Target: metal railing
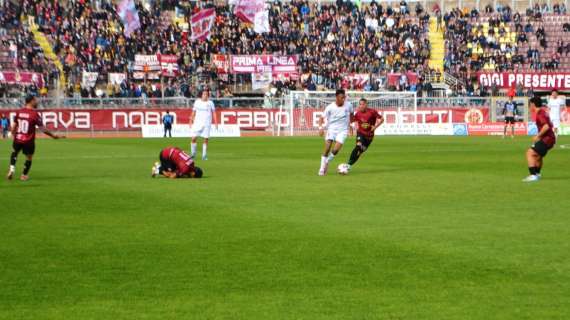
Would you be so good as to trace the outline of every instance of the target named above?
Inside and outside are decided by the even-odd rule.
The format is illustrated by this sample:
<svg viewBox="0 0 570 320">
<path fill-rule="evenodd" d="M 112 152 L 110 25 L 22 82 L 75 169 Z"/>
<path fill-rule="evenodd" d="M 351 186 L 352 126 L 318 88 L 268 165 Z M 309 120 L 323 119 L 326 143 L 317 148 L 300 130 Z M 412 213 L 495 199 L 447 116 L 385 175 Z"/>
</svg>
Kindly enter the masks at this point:
<svg viewBox="0 0 570 320">
<path fill-rule="evenodd" d="M 125 108 L 148 109 L 168 109 L 191 108 L 196 98 L 175 97 L 171 98 L 40 98 L 39 109 L 121 109 Z M 254 108 L 267 109 L 278 108 L 281 106 L 288 108 L 288 96 L 283 97 L 244 97 L 216 98 L 212 99 L 217 108 Z M 491 103 L 491 97 L 422 97 L 417 99 L 417 105 L 421 107 L 476 107 L 489 106 Z M 0 109 L 16 109 L 21 107 L 24 103 L 23 98 L 0 98 Z"/>
</svg>

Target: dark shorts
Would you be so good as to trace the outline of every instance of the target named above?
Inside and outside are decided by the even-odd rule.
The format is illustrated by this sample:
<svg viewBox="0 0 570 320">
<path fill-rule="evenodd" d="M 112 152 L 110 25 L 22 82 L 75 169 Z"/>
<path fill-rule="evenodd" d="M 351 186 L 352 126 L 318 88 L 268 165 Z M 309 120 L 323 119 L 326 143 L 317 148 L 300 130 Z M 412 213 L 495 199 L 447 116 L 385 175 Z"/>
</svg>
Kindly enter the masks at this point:
<svg viewBox="0 0 570 320">
<path fill-rule="evenodd" d="M 505 123 L 508 124 L 515 124 L 515 117 L 510 116 L 506 116 L 508 117 L 505 117 Z"/>
<path fill-rule="evenodd" d="M 17 154 L 18 152 L 22 151 L 24 155 L 33 155 L 35 151 L 35 141 L 33 141 L 26 143 L 21 143 L 14 141 L 13 144 L 13 149 Z"/>
<path fill-rule="evenodd" d="M 167 130 L 171 130 L 172 128 L 172 124 L 164 124 L 164 129 Z"/>
<path fill-rule="evenodd" d="M 548 145 L 541 140 L 539 140 L 531 146 L 532 151 L 533 150 L 542 157 L 545 157 L 550 149 L 554 146 L 550 145 Z"/>
<path fill-rule="evenodd" d="M 373 138 L 375 137 L 368 137 L 359 133 L 357 133 L 356 141 L 361 143 L 363 147 L 368 148 L 369 146 L 373 141 Z"/>
<path fill-rule="evenodd" d="M 162 157 L 162 150 L 159 154 L 159 157 L 161 165 L 160 171 L 162 174 L 162 171 L 176 171 L 176 165 L 172 162 L 169 160 Z"/>
</svg>

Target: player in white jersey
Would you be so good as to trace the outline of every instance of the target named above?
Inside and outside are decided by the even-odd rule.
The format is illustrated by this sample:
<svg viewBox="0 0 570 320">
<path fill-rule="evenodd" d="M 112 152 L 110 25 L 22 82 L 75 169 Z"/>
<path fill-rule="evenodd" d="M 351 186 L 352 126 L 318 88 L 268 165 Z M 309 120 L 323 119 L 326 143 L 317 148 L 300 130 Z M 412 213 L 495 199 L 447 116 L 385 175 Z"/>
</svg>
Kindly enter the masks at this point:
<svg viewBox="0 0 570 320">
<path fill-rule="evenodd" d="M 321 159 L 321 165 L 318 173 L 321 177 L 326 174 L 329 162 L 333 160 L 335 155 L 340 151 L 348 135 L 350 124 L 354 115 L 352 105 L 346 101 L 345 91 L 339 88 L 336 92 L 336 101 L 327 106 L 322 117 L 319 118 L 319 133 L 322 137 L 324 134 L 324 121 L 326 118 L 326 132 L 324 150 Z M 333 142 L 335 143 L 333 148 Z"/>
<path fill-rule="evenodd" d="M 207 160 L 207 149 L 211 125 L 217 123 L 217 116 L 216 116 L 214 103 L 209 98 L 210 90 L 206 88 L 201 91 L 200 98 L 195 101 L 192 114 L 190 118 L 191 132 L 191 154 L 192 158 L 196 158 L 197 148 L 197 142 L 199 136 L 203 138 L 202 160 Z"/>
<path fill-rule="evenodd" d="M 561 114 L 562 110 L 566 107 L 566 103 L 565 98 L 558 96 L 557 90 L 553 90 L 549 99 L 548 102 L 549 115 L 553 125 L 553 129 L 556 135 L 558 132 L 560 125 Z"/>
</svg>

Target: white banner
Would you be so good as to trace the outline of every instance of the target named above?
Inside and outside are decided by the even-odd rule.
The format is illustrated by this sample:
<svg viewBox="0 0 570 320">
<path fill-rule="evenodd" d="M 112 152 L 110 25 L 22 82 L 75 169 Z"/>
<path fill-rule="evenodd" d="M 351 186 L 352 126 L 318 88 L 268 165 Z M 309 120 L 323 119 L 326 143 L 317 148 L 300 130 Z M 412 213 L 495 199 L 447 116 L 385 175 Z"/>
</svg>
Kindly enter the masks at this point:
<svg viewBox="0 0 570 320">
<path fill-rule="evenodd" d="M 375 131 L 375 135 L 454 135 L 454 129 L 453 124 L 449 123 L 419 123 L 413 124 L 410 123 L 406 124 L 383 124 Z"/>
<path fill-rule="evenodd" d="M 95 86 L 97 81 L 98 75 L 98 73 L 96 72 L 89 72 L 83 71 L 82 76 L 82 87 L 85 88 L 91 88 Z"/>
<path fill-rule="evenodd" d="M 240 137 L 240 129 L 238 125 L 212 125 L 210 132 L 210 137 Z M 158 138 L 164 136 L 164 125 L 142 125 L 141 130 L 143 138 Z M 188 125 L 176 124 L 172 126 L 172 137 L 187 138 L 191 137 L 191 127 Z"/>
<path fill-rule="evenodd" d="M 272 81 L 272 74 L 271 72 L 268 72 L 264 73 L 253 73 L 252 76 L 252 89 L 255 90 L 267 88 L 269 87 Z"/>
<path fill-rule="evenodd" d="M 134 68 L 132 68 L 136 71 L 143 71 L 147 72 L 152 71 L 160 71 L 161 69 L 160 63 L 157 55 L 147 55 L 135 54 Z"/>
<path fill-rule="evenodd" d="M 264 11 L 260 11 L 255 14 L 254 23 L 254 31 L 259 34 L 264 33 L 268 33 L 270 32 L 269 19 L 269 14 L 268 10 L 262 10 Z"/>
<path fill-rule="evenodd" d="M 108 76 L 108 82 L 114 85 L 119 85 L 124 81 L 126 80 L 127 76 L 125 73 L 109 73 Z"/>
</svg>

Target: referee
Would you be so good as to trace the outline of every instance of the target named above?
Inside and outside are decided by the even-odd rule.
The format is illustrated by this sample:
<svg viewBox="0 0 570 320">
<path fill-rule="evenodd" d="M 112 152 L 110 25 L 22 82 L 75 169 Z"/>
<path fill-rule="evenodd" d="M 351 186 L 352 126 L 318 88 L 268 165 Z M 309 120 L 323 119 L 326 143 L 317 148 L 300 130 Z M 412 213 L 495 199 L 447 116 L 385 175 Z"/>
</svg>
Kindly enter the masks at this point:
<svg viewBox="0 0 570 320">
<path fill-rule="evenodd" d="M 165 115 L 164 115 L 162 120 L 164 127 L 164 137 L 166 137 L 168 131 L 169 137 L 172 137 L 171 130 L 172 130 L 172 126 L 174 119 L 174 117 L 170 114 L 168 110 L 167 110 Z"/>
</svg>

